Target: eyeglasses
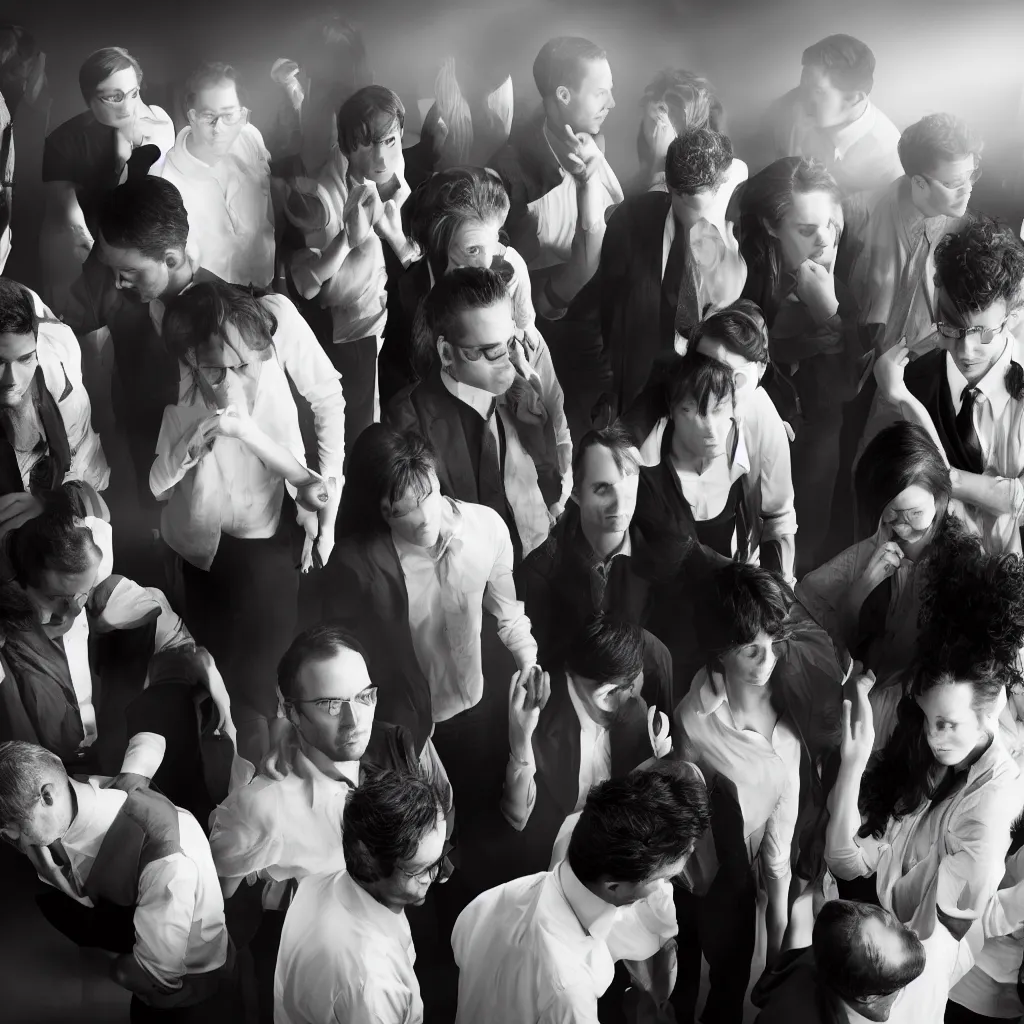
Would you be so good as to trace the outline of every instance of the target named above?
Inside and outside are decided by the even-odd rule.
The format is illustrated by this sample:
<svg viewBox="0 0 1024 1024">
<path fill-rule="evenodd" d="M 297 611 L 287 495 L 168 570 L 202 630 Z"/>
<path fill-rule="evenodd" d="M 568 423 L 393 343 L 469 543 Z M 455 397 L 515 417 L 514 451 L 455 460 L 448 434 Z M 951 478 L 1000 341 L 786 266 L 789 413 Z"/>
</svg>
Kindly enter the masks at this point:
<svg viewBox="0 0 1024 1024">
<path fill-rule="evenodd" d="M 920 175 L 932 184 L 937 184 L 949 191 L 960 191 L 977 182 L 982 175 L 982 169 L 977 164 L 966 180 L 960 182 L 950 183 L 938 180 L 925 175 Z"/>
<path fill-rule="evenodd" d="M 916 509 L 889 509 L 883 515 L 882 519 L 885 524 L 890 525 L 902 522 L 916 529 L 920 529 L 929 525 L 934 520 L 935 512 L 927 509 L 914 508 Z"/>
<path fill-rule="evenodd" d="M 433 882 L 438 878 L 445 866 L 450 850 L 446 849 L 439 859 L 432 864 L 416 872 L 409 872 L 402 868 L 397 868 L 404 876 L 412 880 L 425 880 L 429 882 Z"/>
<path fill-rule="evenodd" d="M 126 92 L 120 90 L 107 94 L 96 94 L 96 99 L 109 106 L 118 106 L 122 104 L 127 100 L 132 100 L 138 97 L 140 93 L 140 87 L 138 86 Z"/>
<path fill-rule="evenodd" d="M 371 707 L 377 704 L 378 687 L 372 686 L 360 692 L 353 699 L 331 698 L 320 698 L 285 701 L 289 705 L 313 704 L 318 710 L 326 711 L 332 717 L 339 717 L 343 704 L 353 708 L 357 705 L 363 707 Z"/>
<path fill-rule="evenodd" d="M 515 334 L 507 342 L 471 348 L 454 345 L 453 346 L 465 360 L 473 362 L 477 361 L 482 357 L 489 362 L 497 362 L 508 355 L 510 346 L 518 340 Z"/>
<path fill-rule="evenodd" d="M 220 113 L 190 111 L 196 120 L 211 128 L 215 127 L 219 121 L 226 126 L 233 126 L 247 118 L 249 112 L 248 108 L 241 107 L 234 110 Z"/>
<path fill-rule="evenodd" d="M 951 340 L 963 340 L 975 334 L 982 345 L 987 345 L 1003 332 L 1012 315 L 1011 313 L 996 328 L 987 328 L 977 325 L 965 328 L 942 322 L 935 322 L 934 326 L 942 337 Z"/>
</svg>

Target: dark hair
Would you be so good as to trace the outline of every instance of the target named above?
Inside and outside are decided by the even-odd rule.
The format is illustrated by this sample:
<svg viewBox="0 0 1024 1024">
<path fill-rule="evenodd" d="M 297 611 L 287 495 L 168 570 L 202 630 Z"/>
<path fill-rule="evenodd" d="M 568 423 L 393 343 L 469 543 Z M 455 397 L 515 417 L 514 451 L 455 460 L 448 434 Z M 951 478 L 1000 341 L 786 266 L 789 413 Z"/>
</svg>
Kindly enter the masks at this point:
<svg viewBox="0 0 1024 1024">
<path fill-rule="evenodd" d="M 39 322 L 32 296 L 28 289 L 9 278 L 0 277 L 0 333 L 21 336 L 30 334 L 37 338 Z"/>
<path fill-rule="evenodd" d="M 405 108 L 397 94 L 388 88 L 377 85 L 368 85 L 358 90 L 342 104 L 337 114 L 338 144 L 341 152 L 347 156 L 355 152 L 360 146 L 369 146 L 384 139 L 394 131 L 396 123 L 399 131 L 405 127 Z"/>
<path fill-rule="evenodd" d="M 722 362 L 698 352 L 690 345 L 685 355 L 676 363 L 666 384 L 670 412 L 687 399 L 695 400 L 699 416 L 707 416 L 713 398 L 716 403 L 727 398 L 733 402 L 735 394 L 733 370 Z"/>
<path fill-rule="evenodd" d="M 633 680 L 642 671 L 645 645 L 643 628 L 634 623 L 608 620 L 601 615 L 591 618 L 580 630 L 570 643 L 566 659 L 566 668 L 574 675 L 602 684 L 617 679 Z"/>
<path fill-rule="evenodd" d="M 306 629 L 297 635 L 279 661 L 277 670 L 278 688 L 285 702 L 295 699 L 299 691 L 298 677 L 303 666 L 309 662 L 328 660 L 342 650 L 351 650 L 366 659 L 366 652 L 356 637 L 341 625 L 330 622 L 324 622 Z"/>
<path fill-rule="evenodd" d="M 922 974 L 925 966 L 925 950 L 917 935 L 887 910 L 875 905 L 839 899 L 826 902 L 819 911 L 813 926 L 812 947 L 819 982 L 829 991 L 847 1001 L 860 1001 L 873 997 L 886 997 L 896 993 Z M 873 919 L 889 930 L 898 934 L 902 942 L 903 954 L 897 964 L 866 935 L 864 926 Z"/>
<path fill-rule="evenodd" d="M 819 66 L 824 69 L 833 85 L 839 90 L 847 92 L 863 91 L 866 95 L 872 91 L 876 57 L 868 46 L 854 37 L 843 34 L 836 34 L 825 38 L 805 49 L 802 56 L 802 67 Z"/>
<path fill-rule="evenodd" d="M 690 129 L 673 139 L 668 148 L 665 167 L 666 183 L 670 191 L 691 196 L 707 190 L 713 190 L 721 186 L 733 161 L 733 148 L 730 138 L 706 127 Z"/>
<path fill-rule="evenodd" d="M 750 362 L 766 364 L 769 360 L 769 342 L 767 325 L 760 309 L 753 300 L 741 298 L 724 308 L 710 314 L 692 330 L 687 351 L 697 351 L 700 341 L 706 338 L 721 341 L 728 349 Z"/>
<path fill-rule="evenodd" d="M 926 116 L 904 130 L 898 143 L 898 153 L 905 175 L 926 175 L 933 171 L 940 162 L 962 159 L 972 154 L 979 154 L 982 148 L 980 141 L 971 130 L 966 121 L 946 113 L 939 113 Z"/>
<path fill-rule="evenodd" d="M 342 836 L 344 862 L 348 872 L 357 883 L 372 884 L 392 876 L 398 864 L 413 857 L 420 842 L 436 825 L 438 817 L 444 815 L 446 807 L 445 797 L 434 782 L 416 774 L 390 770 L 385 770 L 369 778 L 350 795 L 344 809 Z"/>
<path fill-rule="evenodd" d="M 767 229 L 766 224 L 776 229 L 792 207 L 794 194 L 825 192 L 832 197 L 838 212 L 842 198 L 841 192 L 834 178 L 820 162 L 796 157 L 785 157 L 769 165 L 746 182 L 740 194 L 740 249 L 749 269 L 747 289 L 743 295 L 754 300 L 761 309 L 770 329 L 781 299 L 778 294 L 783 270 L 780 242 Z"/>
<path fill-rule="evenodd" d="M 114 74 L 120 71 L 131 69 L 135 71 L 140 87 L 143 80 L 143 72 L 137 60 L 123 47 L 106 47 L 94 51 L 81 66 L 79 73 L 79 84 L 84 101 L 88 104 L 95 95 L 99 85 Z"/>
<path fill-rule="evenodd" d="M 860 794 L 860 807 L 864 820 L 860 836 L 882 835 L 890 818 L 899 820 L 932 798 L 930 772 L 936 761 L 926 740 L 924 716 L 915 698 L 938 686 L 968 682 L 973 688 L 972 706 L 980 715 L 991 711 L 1002 689 L 1022 680 L 1016 657 L 1024 643 L 1024 564 L 1017 556 L 986 554 L 977 538 L 970 536 L 959 522 L 948 516 L 918 568 L 921 602 L 913 674 L 909 692 L 898 704 L 896 728 L 884 748 L 873 756 L 864 774 Z"/>
<path fill-rule="evenodd" d="M 579 880 L 585 884 L 606 880 L 623 883 L 641 883 L 667 865 L 685 856 L 711 823 L 707 788 L 685 761 L 662 762 L 648 770 L 635 770 L 620 778 L 613 778 L 592 787 L 570 839 L 567 856 L 570 867 Z"/>
<path fill-rule="evenodd" d="M 578 488 L 583 480 L 586 454 L 589 449 L 599 446 L 608 449 L 611 453 L 617 469 L 621 472 L 625 472 L 627 467 L 638 473 L 640 465 L 636 442 L 626 429 L 621 424 L 616 423 L 599 430 L 589 430 L 577 443 L 574 450 L 572 464 L 574 487 Z"/>
<path fill-rule="evenodd" d="M 669 119 L 677 134 L 684 134 L 688 129 L 709 128 L 719 131 L 722 108 L 708 80 L 685 69 L 665 69 L 658 72 L 646 88 L 640 102 L 642 108 L 651 103 L 663 102 L 668 110 Z M 653 156 L 641 126 L 638 134 L 637 145 L 638 157 L 642 166 L 648 164 Z"/>
<path fill-rule="evenodd" d="M 607 60 L 607 53 L 591 41 L 580 37 L 568 37 L 564 36 L 552 39 L 545 43 L 539 52 L 533 64 L 533 77 L 539 93 L 544 100 L 554 95 L 558 87 L 565 86 L 574 90 L 578 89 L 586 73 L 585 65 L 589 62 Z"/>
<path fill-rule="evenodd" d="M 458 338 L 457 327 L 459 319 L 464 313 L 478 309 L 490 308 L 500 302 L 509 300 L 509 292 L 503 277 L 497 271 L 486 268 L 467 267 L 456 269 L 436 280 L 424 304 L 424 318 L 432 346 L 443 336 L 447 339 Z"/>
<path fill-rule="evenodd" d="M 1019 237 L 1010 229 L 987 217 L 978 217 L 957 232 L 942 237 L 935 250 L 936 284 L 961 315 L 984 311 L 1001 299 L 1009 311 L 1019 307 L 1024 300 L 1024 248 Z"/>
<path fill-rule="evenodd" d="M 7 23 L 0 26 L 0 93 L 3 97 L 13 119 L 26 88 L 33 62 L 39 54 L 39 47 L 34 37 L 23 26 Z"/>
<path fill-rule="evenodd" d="M 345 483 L 340 500 L 337 529 L 337 538 L 352 537 L 366 538 L 389 529 L 381 513 L 381 503 L 394 504 L 412 487 L 423 493 L 429 489 L 429 475 L 436 471 L 437 457 L 428 441 L 416 432 L 397 432 L 377 422 L 369 426 L 360 433 L 349 452 Z"/>
<path fill-rule="evenodd" d="M 41 746 L 25 741 L 0 741 L 0 827 L 14 825 L 20 827 L 29 819 L 38 800 L 41 787 L 46 783 L 66 776 L 66 771 L 59 757 Z"/>
<path fill-rule="evenodd" d="M 886 506 L 904 490 L 911 486 L 920 486 L 934 496 L 937 508 L 935 522 L 940 523 L 944 519 L 952 488 L 949 469 L 931 437 L 923 428 L 901 419 L 879 432 L 867 445 L 855 469 L 854 490 L 857 501 L 857 538 L 871 536 L 876 531 Z"/>
<path fill-rule="evenodd" d="M 100 202 L 98 213 L 99 228 L 104 242 L 116 248 L 137 250 L 144 257 L 159 262 L 163 261 L 168 250 L 185 250 L 189 231 L 188 218 L 181 195 L 174 185 L 161 177 L 146 175 L 135 180 L 130 180 L 107 193 Z"/>
<path fill-rule="evenodd" d="M 232 65 L 222 62 L 208 62 L 201 65 L 190 74 L 185 84 L 185 105 L 186 111 L 194 108 L 198 94 L 202 89 L 225 81 L 229 81 L 234 84 L 241 105 L 245 105 L 245 100 L 239 74 Z"/>
<path fill-rule="evenodd" d="M 474 167 L 456 167 L 435 174 L 421 184 L 410 198 L 409 235 L 423 248 L 436 279 L 442 277 L 448 269 L 448 251 L 456 230 L 467 221 L 496 222 L 503 224 L 509 212 L 509 197 L 499 177 L 489 169 Z"/>
<path fill-rule="evenodd" d="M 338 70 L 349 72 L 349 81 L 355 84 L 361 84 L 368 74 L 366 47 L 360 30 L 347 20 L 343 12 L 343 6 L 339 5 L 336 9 L 328 11 L 306 24 L 302 39 L 303 59 L 312 50 L 318 50 L 331 55 Z"/>
</svg>

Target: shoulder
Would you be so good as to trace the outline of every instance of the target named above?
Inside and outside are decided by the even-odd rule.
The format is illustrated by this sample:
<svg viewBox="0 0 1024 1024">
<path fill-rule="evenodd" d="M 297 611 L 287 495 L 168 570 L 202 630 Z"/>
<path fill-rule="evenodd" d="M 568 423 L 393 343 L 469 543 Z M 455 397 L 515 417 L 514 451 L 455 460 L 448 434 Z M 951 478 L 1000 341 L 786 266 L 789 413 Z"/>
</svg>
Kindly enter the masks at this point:
<svg viewBox="0 0 1024 1024">
<path fill-rule="evenodd" d="M 877 140 L 890 145 L 896 146 L 901 136 L 901 132 L 887 115 L 877 107 L 873 105 L 875 117 L 872 133 Z"/>
<path fill-rule="evenodd" d="M 267 151 L 262 134 L 256 126 L 250 123 L 246 123 L 238 137 L 236 143 L 242 155 L 249 161 L 254 163 L 268 156 Z"/>
<path fill-rule="evenodd" d="M 464 521 L 463 525 L 464 535 L 484 537 L 496 542 L 510 539 L 508 527 L 498 512 L 488 506 L 452 499 L 453 503 L 461 513 Z"/>
<path fill-rule="evenodd" d="M 111 130 L 107 126 L 101 125 L 90 111 L 84 111 L 57 126 L 46 138 L 46 145 L 61 148 L 77 145 L 87 140 L 103 139 Z"/>
</svg>

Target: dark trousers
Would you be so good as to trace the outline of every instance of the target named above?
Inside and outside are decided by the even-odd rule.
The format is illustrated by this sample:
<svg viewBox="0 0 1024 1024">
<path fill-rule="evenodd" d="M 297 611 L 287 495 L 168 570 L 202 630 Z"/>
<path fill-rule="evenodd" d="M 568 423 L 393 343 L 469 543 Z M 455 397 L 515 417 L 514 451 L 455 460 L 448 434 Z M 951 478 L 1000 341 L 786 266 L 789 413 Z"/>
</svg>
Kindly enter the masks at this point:
<svg viewBox="0 0 1024 1024">
<path fill-rule="evenodd" d="M 797 430 L 791 453 L 796 518 L 800 528 L 797 543 L 797 576 L 801 575 L 820 564 L 819 553 L 829 532 L 835 488 L 839 472 L 840 442 L 843 420 L 843 406 L 838 403 L 834 406 L 822 406 L 819 401 L 818 407 L 807 410 Z"/>
<path fill-rule="evenodd" d="M 258 1008 L 258 1017 L 260 1024 L 274 1024 L 274 982 L 277 958 L 285 916 L 285 911 L 264 910 L 259 926 L 249 945 L 254 967 Z"/>
<path fill-rule="evenodd" d="M 345 443 L 347 452 L 361 432 L 373 422 L 374 400 L 377 377 L 377 336 L 372 336 L 339 344 L 332 343 L 326 350 L 335 368 L 339 371 L 345 403 Z"/>
<path fill-rule="evenodd" d="M 976 1013 L 952 1001 L 947 1001 L 944 1017 L 944 1024 L 1008 1024 L 1014 1018 L 994 1018 Z"/>
</svg>

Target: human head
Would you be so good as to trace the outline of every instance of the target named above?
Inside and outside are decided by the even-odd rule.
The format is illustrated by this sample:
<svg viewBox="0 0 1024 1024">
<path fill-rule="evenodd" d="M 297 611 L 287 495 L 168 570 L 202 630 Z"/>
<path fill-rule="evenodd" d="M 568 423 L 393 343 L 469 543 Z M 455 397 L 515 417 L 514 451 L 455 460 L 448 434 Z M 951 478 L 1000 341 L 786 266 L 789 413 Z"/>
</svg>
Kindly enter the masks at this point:
<svg viewBox="0 0 1024 1024">
<path fill-rule="evenodd" d="M 708 214 L 722 185 L 726 179 L 733 160 L 732 144 L 728 137 L 708 128 L 692 128 L 673 139 L 668 148 L 665 167 L 666 182 L 671 196 L 672 209 L 677 219 L 684 225 L 691 225 Z"/>
<path fill-rule="evenodd" d="M 765 372 L 769 358 L 768 329 L 759 307 L 750 299 L 740 299 L 727 307 L 711 314 L 695 327 L 690 337 L 689 350 L 725 364 L 732 372 L 737 411 L 742 412 Z"/>
<path fill-rule="evenodd" d="M 801 88 L 806 109 L 818 128 L 838 128 L 854 120 L 862 114 L 872 88 L 875 63 L 874 54 L 864 43 L 848 35 L 839 34 L 830 36 L 807 48 L 802 57 Z"/>
<path fill-rule="evenodd" d="M 903 989 L 924 972 L 925 950 L 917 935 L 887 910 L 875 905 L 839 899 L 826 902 L 819 911 L 812 931 L 812 947 L 818 979 L 825 991 L 843 1001 L 868 1020 L 883 1022 L 888 1020 L 891 1008 Z"/>
<path fill-rule="evenodd" d="M 722 108 L 708 81 L 702 77 L 683 69 L 666 69 L 658 72 L 646 88 L 640 102 L 642 117 L 637 142 L 638 155 L 641 165 L 649 164 L 653 155 L 654 131 L 658 116 L 667 116 L 677 136 L 691 129 L 708 127 L 721 132 Z"/>
<path fill-rule="evenodd" d="M 615 720 L 629 701 L 639 695 L 642 685 L 644 646 L 644 631 L 639 625 L 596 617 L 586 623 L 571 642 L 566 659 L 566 675 L 571 680 L 587 714 L 600 725 L 608 726 Z"/>
<path fill-rule="evenodd" d="M 675 366 L 667 385 L 669 409 L 674 431 L 673 446 L 679 445 L 690 458 L 701 460 L 710 460 L 726 453 L 735 415 L 733 372 L 726 364 L 695 351 L 688 351 Z"/>
<path fill-rule="evenodd" d="M 425 252 L 435 278 L 460 267 L 490 268 L 501 248 L 499 235 L 509 210 L 509 198 L 499 177 L 485 168 L 457 167 L 435 174 L 422 184 L 411 199 L 410 235 Z"/>
<path fill-rule="evenodd" d="M 738 561 L 721 567 L 712 576 L 706 597 L 695 608 L 696 631 L 704 650 L 708 671 L 722 673 L 728 681 L 740 686 L 764 687 L 769 681 L 777 661 L 775 645 L 785 638 L 789 592 L 778 576 L 765 569 Z"/>
<path fill-rule="evenodd" d="M 430 886 L 442 871 L 445 854 L 445 798 L 434 783 L 416 775 L 386 770 L 368 779 L 349 796 L 344 810 L 342 840 L 346 868 L 352 879 L 386 907 L 395 910 L 422 903 Z"/>
<path fill-rule="evenodd" d="M 371 180 L 381 187 L 392 181 L 402 162 L 402 142 L 405 118 L 405 108 L 397 94 L 383 86 L 369 85 L 357 91 L 341 105 L 337 117 L 339 149 L 349 160 L 349 172 L 355 181 Z"/>
<path fill-rule="evenodd" d="M 82 65 L 79 74 L 80 89 L 84 100 L 99 123 L 116 128 L 126 128 L 135 117 L 140 100 L 139 94 L 143 78 L 142 70 L 137 60 L 122 47 L 105 47 L 93 52 Z"/>
<path fill-rule="evenodd" d="M 960 217 L 966 213 L 974 183 L 980 175 L 980 155 L 982 146 L 965 121 L 950 114 L 939 113 L 927 116 L 905 129 L 898 143 L 899 160 L 910 183 L 911 198 L 916 207 L 927 217 L 939 216 Z"/>
<path fill-rule="evenodd" d="M 514 381 L 516 372 L 509 355 L 509 344 L 516 333 L 509 293 L 502 276 L 495 270 L 467 267 L 452 271 L 436 281 L 425 302 L 424 313 L 429 332 L 441 362 L 442 370 L 459 382 L 499 395 L 504 394 Z"/>
<path fill-rule="evenodd" d="M 557 37 L 544 44 L 533 64 L 533 76 L 549 121 L 556 130 L 567 124 L 574 132 L 599 133 L 608 114 L 614 107 L 612 74 L 605 51 L 590 41 L 579 37 Z"/>
<path fill-rule="evenodd" d="M 249 110 L 243 105 L 243 95 L 237 70 L 227 63 L 213 62 L 201 65 L 187 79 L 185 100 L 187 115 L 193 138 L 210 154 L 219 157 L 227 153 L 245 126 Z"/>
<path fill-rule="evenodd" d="M 951 482 L 948 468 L 931 438 L 923 428 L 901 420 L 882 430 L 870 441 L 856 467 L 854 486 L 857 502 L 858 536 L 869 536 L 882 526 L 888 526 L 907 557 L 916 558 L 927 545 L 944 518 L 951 494 Z"/>
<path fill-rule="evenodd" d="M 604 429 L 588 431 L 577 444 L 573 460 L 573 496 L 579 508 L 581 525 L 585 533 L 592 537 L 620 535 L 628 530 L 636 507 L 641 457 L 632 438 L 620 425 L 613 425 Z"/>
<path fill-rule="evenodd" d="M 356 639 L 340 626 L 332 623 L 323 623 L 304 630 L 294 639 L 278 664 L 278 687 L 290 720 L 307 744 L 335 762 L 358 761 L 366 751 L 373 723 L 376 704 L 376 689 L 369 676 L 364 651 Z M 337 701 L 333 708 L 328 701 Z"/>
<path fill-rule="evenodd" d="M 361 32 L 345 18 L 341 6 L 335 10 L 322 13 L 307 25 L 301 45 L 300 61 L 306 73 L 339 104 L 358 89 L 372 82 L 365 45 Z"/>
<path fill-rule="evenodd" d="M 436 456 L 428 441 L 416 432 L 399 433 L 381 424 L 371 424 L 358 436 L 350 452 L 339 512 L 338 533 L 340 537 L 368 537 L 388 529 L 399 539 L 419 547 L 431 548 L 439 537 L 445 501 L 441 494 L 436 469 Z"/>
<path fill-rule="evenodd" d="M 1006 328 L 1015 322 L 1024 299 L 1024 247 L 1015 233 L 987 218 L 977 218 L 957 232 L 941 239 L 935 250 L 936 311 L 939 331 L 944 347 L 950 352 L 957 367 L 971 385 L 980 381 L 1002 354 L 1007 343 Z M 971 328 L 970 334 L 958 338 L 960 331 Z"/>
<path fill-rule="evenodd" d="M 161 177 L 148 175 L 118 186 L 101 200 L 98 214 L 99 230 L 97 241 L 101 261 L 113 271 L 115 287 L 133 292 L 142 302 L 169 298 L 188 263 L 186 255 L 189 227 L 187 214 L 180 194 L 175 186 Z"/>
<path fill-rule="evenodd" d="M 654 882 L 679 876 L 696 842 L 710 825 L 710 807 L 705 783 L 687 762 L 662 760 L 645 769 L 635 769 L 623 777 L 610 779 L 593 787 L 571 836 L 567 853 L 568 864 L 581 883 L 612 906 L 626 906 L 646 896 Z"/>
<path fill-rule="evenodd" d="M 19 407 L 28 393 L 38 364 L 36 353 L 38 330 L 38 319 L 32 297 L 28 290 L 13 280 L 0 277 L 0 411 Z"/>
<path fill-rule="evenodd" d="M 43 56 L 34 37 L 22 26 L 8 23 L 0 26 L 0 91 L 12 116 L 16 115 L 21 99 L 26 97 L 30 105 L 34 102 L 42 89 L 45 79 Z"/>
<path fill-rule="evenodd" d="M 64 837 L 73 819 L 74 810 L 68 777 L 61 761 L 56 755 L 38 745 L 22 741 L 0 742 L 0 832 L 12 840 L 21 840 L 33 846 L 46 846 Z"/>
</svg>

